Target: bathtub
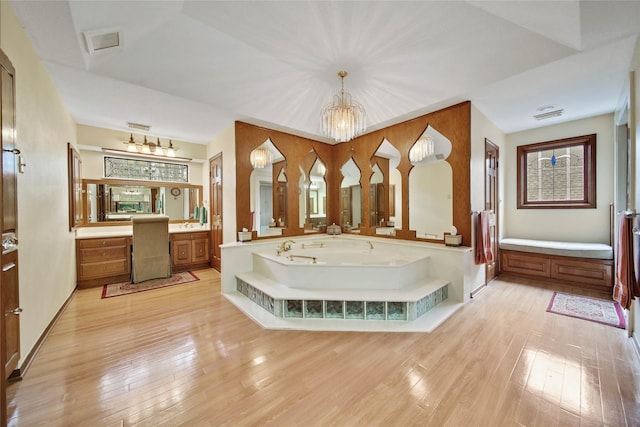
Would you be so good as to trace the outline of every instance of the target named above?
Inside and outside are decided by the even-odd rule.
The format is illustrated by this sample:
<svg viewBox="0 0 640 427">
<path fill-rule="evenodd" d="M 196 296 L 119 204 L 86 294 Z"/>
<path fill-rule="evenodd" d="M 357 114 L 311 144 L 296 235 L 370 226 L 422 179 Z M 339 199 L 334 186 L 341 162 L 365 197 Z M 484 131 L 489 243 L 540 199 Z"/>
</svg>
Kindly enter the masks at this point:
<svg viewBox="0 0 640 427">
<path fill-rule="evenodd" d="M 359 240 L 318 239 L 293 244 L 290 250 L 278 253 L 277 249 L 262 250 L 252 253 L 253 271 L 290 288 L 313 289 L 401 289 L 412 286 L 428 277 L 428 268 L 429 258 L 426 252 L 411 249 Z"/>
</svg>

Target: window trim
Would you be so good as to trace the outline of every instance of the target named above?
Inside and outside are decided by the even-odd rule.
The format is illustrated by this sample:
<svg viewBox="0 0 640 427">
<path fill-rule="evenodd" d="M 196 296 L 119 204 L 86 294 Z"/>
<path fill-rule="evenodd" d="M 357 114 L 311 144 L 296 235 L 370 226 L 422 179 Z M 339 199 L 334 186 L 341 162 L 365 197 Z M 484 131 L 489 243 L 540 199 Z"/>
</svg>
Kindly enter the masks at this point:
<svg viewBox="0 0 640 427">
<path fill-rule="evenodd" d="M 559 209 L 596 208 L 596 134 L 586 135 L 519 146 L 517 148 L 517 209 Z M 583 145 L 584 149 L 584 187 L 583 200 L 551 201 L 529 201 L 527 198 L 527 165 L 526 158 L 529 153 L 545 150 L 562 148 L 577 145 Z"/>
</svg>

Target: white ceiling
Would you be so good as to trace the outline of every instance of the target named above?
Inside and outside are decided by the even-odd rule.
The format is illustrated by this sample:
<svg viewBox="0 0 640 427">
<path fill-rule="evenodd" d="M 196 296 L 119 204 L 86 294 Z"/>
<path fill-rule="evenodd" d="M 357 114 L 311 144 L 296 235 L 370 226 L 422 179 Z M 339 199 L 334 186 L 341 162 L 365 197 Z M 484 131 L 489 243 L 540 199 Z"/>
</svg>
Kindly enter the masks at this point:
<svg viewBox="0 0 640 427">
<path fill-rule="evenodd" d="M 77 123 L 127 131 L 127 121 L 151 125 L 149 135 L 205 143 L 238 119 L 322 140 L 319 113 L 341 86 L 336 72 L 346 69 L 345 89 L 365 107 L 369 130 L 384 127 L 468 99 L 505 133 L 612 112 L 622 96 L 640 28 L 640 1 L 414 1 L 360 2 L 296 1 L 12 1 L 13 7 Z M 82 32 L 116 28 L 124 33 L 122 49 L 89 56 Z M 564 116 L 537 122 L 532 116 L 545 104 L 564 109 Z"/>
</svg>

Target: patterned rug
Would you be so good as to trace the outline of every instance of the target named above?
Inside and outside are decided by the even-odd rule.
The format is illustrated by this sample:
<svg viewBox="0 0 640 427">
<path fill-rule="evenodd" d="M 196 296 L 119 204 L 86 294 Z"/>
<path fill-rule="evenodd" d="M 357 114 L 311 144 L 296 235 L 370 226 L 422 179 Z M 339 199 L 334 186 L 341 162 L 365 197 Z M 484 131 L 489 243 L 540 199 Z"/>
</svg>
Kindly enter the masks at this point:
<svg viewBox="0 0 640 427">
<path fill-rule="evenodd" d="M 189 271 L 188 272 L 176 273 L 168 278 L 153 279 L 135 284 L 128 282 L 124 282 L 104 285 L 102 295 L 102 299 L 107 298 L 135 293 L 159 288 L 186 283 L 200 280 L 194 273 Z"/>
<path fill-rule="evenodd" d="M 554 313 L 604 324 L 620 328 L 626 328 L 626 322 L 621 307 L 617 302 L 610 300 L 605 300 L 554 292 L 546 312 Z"/>
</svg>

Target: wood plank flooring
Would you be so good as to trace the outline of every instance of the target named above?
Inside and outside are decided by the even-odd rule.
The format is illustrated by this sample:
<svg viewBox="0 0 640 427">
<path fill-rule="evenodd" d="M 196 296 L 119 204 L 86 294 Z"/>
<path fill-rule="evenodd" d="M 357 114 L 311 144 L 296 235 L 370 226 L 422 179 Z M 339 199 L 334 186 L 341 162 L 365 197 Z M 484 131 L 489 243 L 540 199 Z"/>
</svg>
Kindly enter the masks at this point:
<svg viewBox="0 0 640 427">
<path fill-rule="evenodd" d="M 518 279 L 497 280 L 431 334 L 312 332 L 263 330 L 221 297 L 219 274 L 213 270 L 196 271 L 201 281 L 130 295 L 100 300 L 100 288 L 78 290 L 32 363 L 23 381 L 8 386 L 10 426 L 302 426 L 640 426 L 640 362 L 625 330 L 544 312 L 554 290 L 568 291 Z"/>
</svg>

